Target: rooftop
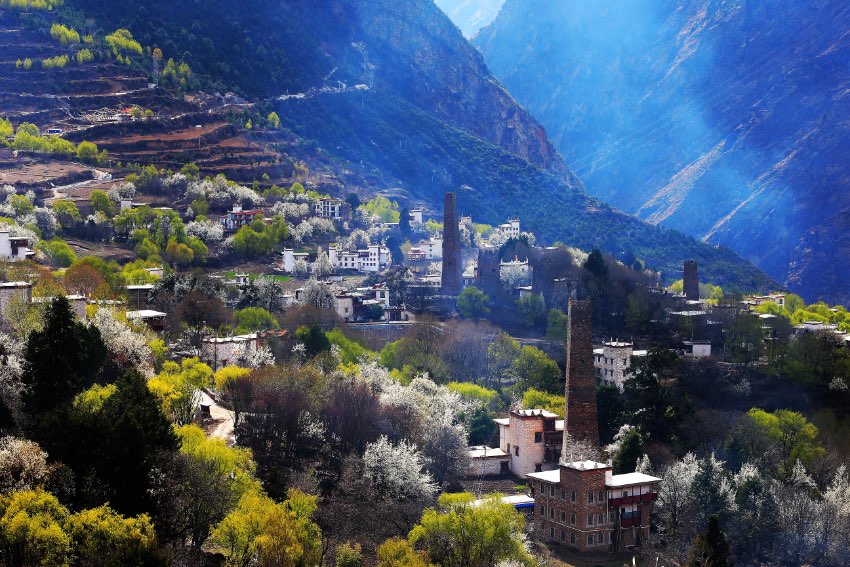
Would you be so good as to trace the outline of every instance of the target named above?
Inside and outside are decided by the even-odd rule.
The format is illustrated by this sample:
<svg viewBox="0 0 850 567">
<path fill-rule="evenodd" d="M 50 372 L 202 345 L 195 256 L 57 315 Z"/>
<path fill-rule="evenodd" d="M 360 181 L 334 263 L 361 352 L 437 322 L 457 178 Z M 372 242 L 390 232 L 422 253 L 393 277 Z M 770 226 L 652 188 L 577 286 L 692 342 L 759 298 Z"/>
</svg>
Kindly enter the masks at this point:
<svg viewBox="0 0 850 567">
<path fill-rule="evenodd" d="M 534 473 L 528 473 L 525 477 L 539 480 L 550 483 L 556 483 L 556 484 L 560 482 L 560 471 L 561 470 L 557 469 L 547 471 Z"/>
<path fill-rule="evenodd" d="M 505 457 L 509 457 L 509 454 L 503 451 L 499 448 L 481 447 L 469 447 L 469 457 L 473 459 L 478 458 Z"/>
<path fill-rule="evenodd" d="M 611 487 L 621 487 L 634 485 L 645 484 L 660 482 L 662 479 L 652 476 L 637 472 L 616 475 L 612 475 L 610 479 L 606 479 L 606 486 Z"/>
<path fill-rule="evenodd" d="M 610 465 L 589 460 L 583 461 L 576 461 L 562 464 L 561 466 L 578 470 L 594 470 L 611 469 Z"/>
<path fill-rule="evenodd" d="M 137 311 L 128 311 L 125 316 L 129 319 L 143 319 L 160 317 L 164 317 L 168 314 L 153 310 L 139 310 Z"/>
<path fill-rule="evenodd" d="M 0 288 L 19 288 L 32 287 L 32 284 L 28 282 L 18 281 L 12 282 L 0 282 Z"/>
<path fill-rule="evenodd" d="M 511 413 L 521 417 L 537 417 L 552 418 L 556 418 L 559 416 L 552 412 L 542 409 L 523 409 L 519 410 L 512 410 Z"/>
</svg>

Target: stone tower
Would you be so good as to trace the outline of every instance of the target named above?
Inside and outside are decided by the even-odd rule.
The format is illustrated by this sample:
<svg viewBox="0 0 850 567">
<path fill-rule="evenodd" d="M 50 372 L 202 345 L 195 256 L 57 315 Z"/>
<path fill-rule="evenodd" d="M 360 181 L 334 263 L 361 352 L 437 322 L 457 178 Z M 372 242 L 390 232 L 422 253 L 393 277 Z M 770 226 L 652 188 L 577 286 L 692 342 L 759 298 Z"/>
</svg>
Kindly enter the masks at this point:
<svg viewBox="0 0 850 567">
<path fill-rule="evenodd" d="M 456 206 L 456 194 L 448 191 L 445 195 L 443 220 L 444 222 L 442 272 L 441 282 L 442 293 L 450 295 L 459 295 L 463 288 L 463 271 L 459 225 Z"/>
<path fill-rule="evenodd" d="M 684 270 L 683 291 L 688 301 L 699 301 L 699 291 L 698 268 L 697 262 L 694 260 L 687 260 L 684 264 Z"/>
<path fill-rule="evenodd" d="M 597 413 L 595 372 L 593 361 L 591 310 L 591 300 L 582 300 L 570 299 L 569 306 L 566 346 L 566 383 L 565 387 L 566 403 L 563 454 L 567 456 L 568 446 L 571 441 L 585 443 L 596 449 L 599 445 Z"/>
</svg>

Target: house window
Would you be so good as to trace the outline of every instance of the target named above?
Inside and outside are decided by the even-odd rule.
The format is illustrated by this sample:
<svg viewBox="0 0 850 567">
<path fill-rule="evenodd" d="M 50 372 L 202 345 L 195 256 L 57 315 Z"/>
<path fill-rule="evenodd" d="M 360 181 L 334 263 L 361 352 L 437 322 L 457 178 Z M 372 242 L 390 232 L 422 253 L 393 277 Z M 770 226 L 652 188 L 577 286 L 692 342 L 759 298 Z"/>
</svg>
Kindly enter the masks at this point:
<svg viewBox="0 0 850 567">
<path fill-rule="evenodd" d="M 553 526 L 551 529 L 550 527 L 550 538 L 553 539 L 555 538 L 555 531 Z"/>
<path fill-rule="evenodd" d="M 588 534 L 587 537 L 587 545 L 589 546 L 593 546 L 594 544 L 594 534 Z"/>
<path fill-rule="evenodd" d="M 571 532 L 570 537 L 570 543 L 573 545 L 577 544 L 576 543 L 576 534 L 575 532 Z"/>
<path fill-rule="evenodd" d="M 565 511 L 562 510 L 560 515 L 560 519 L 562 523 L 565 522 L 566 518 L 566 514 Z"/>
<path fill-rule="evenodd" d="M 535 432 L 534 442 L 537 443 L 541 443 L 542 441 L 542 432 Z"/>
<path fill-rule="evenodd" d="M 514 449 L 514 453 L 517 458 L 519 455 L 519 446 L 515 446 Z"/>
<path fill-rule="evenodd" d="M 536 465 L 535 463 L 535 472 L 542 472 L 542 464 L 537 463 Z"/>
<path fill-rule="evenodd" d="M 555 495 L 555 488 L 553 484 L 551 487 L 550 485 L 550 496 L 554 497 Z"/>
<path fill-rule="evenodd" d="M 550 519 L 554 520 L 555 516 L 555 509 L 550 507 L 550 513 L 549 515 Z"/>
<path fill-rule="evenodd" d="M 592 527 L 594 524 L 593 519 L 594 521 L 594 517 L 592 514 L 588 514 L 587 517 L 587 524 L 586 522 L 587 527 Z"/>
<path fill-rule="evenodd" d="M 625 491 L 622 491 L 622 497 L 624 498 L 629 496 L 629 492 L 627 490 L 623 490 Z"/>
<path fill-rule="evenodd" d="M 545 517 L 545 506 L 542 506 L 541 504 L 540 511 L 540 515 L 543 517 Z"/>
<path fill-rule="evenodd" d="M 598 498 L 597 502 L 604 502 L 604 491 L 600 490 L 598 493 Z"/>
<path fill-rule="evenodd" d="M 576 514 L 574 513 L 571 514 L 570 523 L 572 526 L 576 525 Z"/>
<path fill-rule="evenodd" d="M 605 523 L 604 513 L 600 513 L 598 516 L 598 524 L 600 525 L 604 525 Z"/>
<path fill-rule="evenodd" d="M 593 491 L 588 491 L 587 494 L 587 503 L 593 503 L 593 498 L 594 494 Z"/>
<path fill-rule="evenodd" d="M 575 503 L 577 498 L 576 491 L 571 491 L 571 502 Z"/>
<path fill-rule="evenodd" d="M 564 530 L 561 530 L 561 541 L 565 541 L 566 537 L 565 539 L 566 534 Z"/>
<path fill-rule="evenodd" d="M 566 493 L 565 489 L 562 488 L 561 491 L 561 498 L 562 500 L 566 500 Z"/>
</svg>

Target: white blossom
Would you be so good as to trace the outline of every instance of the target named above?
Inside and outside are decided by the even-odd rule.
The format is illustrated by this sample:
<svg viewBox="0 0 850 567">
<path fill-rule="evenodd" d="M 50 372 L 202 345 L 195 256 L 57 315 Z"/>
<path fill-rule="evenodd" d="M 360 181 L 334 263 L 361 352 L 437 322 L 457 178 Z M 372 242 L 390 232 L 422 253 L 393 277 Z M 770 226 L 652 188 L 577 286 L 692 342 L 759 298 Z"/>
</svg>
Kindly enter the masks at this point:
<svg viewBox="0 0 850 567">
<path fill-rule="evenodd" d="M 405 440 L 400 441 L 397 445 L 393 445 L 384 435 L 375 442 L 367 445 L 363 456 L 364 470 L 364 476 L 370 480 L 378 491 L 386 496 L 396 499 L 427 497 L 433 495 L 436 488 L 431 476 L 424 470 L 424 459 L 415 445 Z"/>
<path fill-rule="evenodd" d="M 10 436 L 0 437 L 0 493 L 6 493 L 22 490 L 31 490 L 43 485 L 48 477 L 50 469 L 47 463 L 47 455 L 38 444 L 32 441 Z"/>
<path fill-rule="evenodd" d="M 153 370 L 151 366 L 152 356 L 150 348 L 145 337 L 131 329 L 127 324 L 117 320 L 109 309 L 99 308 L 95 314 L 92 323 L 100 332 L 109 353 L 116 358 L 139 368 L 144 374 L 152 376 Z"/>
<path fill-rule="evenodd" d="M 244 345 L 237 345 L 233 350 L 233 357 L 237 362 L 237 366 L 254 369 L 266 366 L 274 365 L 275 359 L 269 347 L 265 346 L 260 346 L 256 348 L 248 348 Z"/>
<path fill-rule="evenodd" d="M 224 237 L 224 230 L 221 224 L 212 222 L 207 220 L 189 222 L 186 226 L 186 235 L 197 237 L 206 243 L 217 243 L 222 241 Z"/>
</svg>

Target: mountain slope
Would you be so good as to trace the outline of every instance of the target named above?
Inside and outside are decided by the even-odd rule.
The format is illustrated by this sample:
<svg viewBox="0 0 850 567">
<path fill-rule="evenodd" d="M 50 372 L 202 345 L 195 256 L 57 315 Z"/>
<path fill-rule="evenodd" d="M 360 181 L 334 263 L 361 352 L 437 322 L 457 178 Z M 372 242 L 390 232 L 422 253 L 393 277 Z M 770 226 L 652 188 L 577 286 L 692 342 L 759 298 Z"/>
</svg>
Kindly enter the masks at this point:
<svg viewBox="0 0 850 567">
<path fill-rule="evenodd" d="M 391 193 L 411 204 L 425 204 L 439 212 L 444 190 L 458 191 L 460 208 L 481 222 L 496 223 L 515 215 L 547 242 L 560 241 L 585 248 L 597 247 L 618 255 L 635 254 L 670 279 L 678 278 L 684 258 L 697 257 L 703 272 L 717 282 L 747 290 L 764 289 L 773 284 L 765 274 L 727 250 L 704 245 L 673 231 L 657 228 L 614 211 L 586 194 L 551 146 L 543 130 L 490 75 L 480 56 L 431 1 L 415 0 L 399 5 L 388 0 L 340 0 L 316 5 L 302 0 L 234 2 L 230 1 L 152 0 L 142 5 L 113 4 L 98 0 L 66 0 L 65 9 L 77 9 L 75 25 L 97 33 L 125 26 L 148 47 L 159 47 L 159 41 L 172 41 L 162 49 L 189 62 L 205 87 L 238 88 L 267 112 L 275 107 L 285 128 L 277 133 L 252 134 L 249 141 L 264 143 L 262 151 L 282 152 L 281 165 L 291 164 L 289 157 L 309 160 L 311 170 L 344 182 L 348 190 Z M 114 150 L 155 160 L 156 146 L 148 138 L 161 135 L 175 115 L 164 112 L 141 137 L 135 122 L 126 126 L 126 130 L 105 132 Z M 176 132 L 166 166 L 183 153 L 187 161 L 198 155 L 214 164 L 221 149 L 202 147 L 201 135 Z M 237 143 L 251 153 L 240 172 L 250 175 L 258 151 L 244 145 L 241 132 Z M 230 130 L 217 122 L 208 124 L 218 137 L 230 135 Z M 193 115 L 181 118 L 188 124 L 207 124 Z M 184 148 L 185 139 L 198 140 L 197 151 Z M 236 110 L 229 118 L 237 125 L 246 121 Z M 228 32 L 243 34 L 226 42 L 220 40 Z M 271 165 L 254 173 L 276 175 Z M 258 69 L 268 73 L 266 82 L 258 82 Z M 265 98 L 289 90 L 289 96 Z"/>
<path fill-rule="evenodd" d="M 473 37 L 479 30 L 488 25 L 495 19 L 505 0 L 435 0 L 436 4 L 449 16 L 467 38 Z"/>
<path fill-rule="evenodd" d="M 844 248 L 812 249 L 813 244 L 842 224 L 835 215 L 850 208 L 848 164 L 850 77 L 848 70 L 850 9 L 833 0 L 748 2 L 741 0 L 619 0 L 613 3 L 507 0 L 497 20 L 474 39 L 491 69 L 519 100 L 546 126 L 556 146 L 592 194 L 653 223 L 661 223 L 710 242 L 728 246 L 811 300 L 850 301 L 850 282 L 837 271 L 850 260 Z"/>
</svg>

